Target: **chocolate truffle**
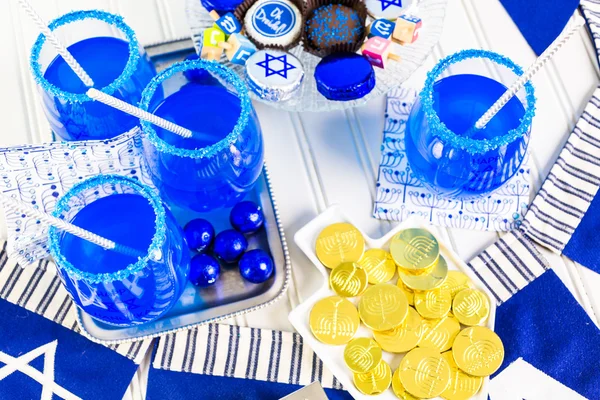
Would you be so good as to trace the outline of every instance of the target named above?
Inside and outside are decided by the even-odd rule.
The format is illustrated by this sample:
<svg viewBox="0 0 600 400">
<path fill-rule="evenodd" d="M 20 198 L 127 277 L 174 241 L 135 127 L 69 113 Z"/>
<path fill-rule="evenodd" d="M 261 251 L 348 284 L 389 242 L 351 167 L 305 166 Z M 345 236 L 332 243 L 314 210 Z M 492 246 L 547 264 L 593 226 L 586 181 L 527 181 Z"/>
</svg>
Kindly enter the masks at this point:
<svg viewBox="0 0 600 400">
<path fill-rule="evenodd" d="M 308 19 L 306 25 L 306 33 L 310 46 L 318 50 L 324 50 L 336 45 L 349 44 L 355 44 L 360 40 L 364 32 L 364 24 L 356 10 L 348 6 L 337 4 L 329 4 L 320 7 L 314 10 Z"/>
</svg>

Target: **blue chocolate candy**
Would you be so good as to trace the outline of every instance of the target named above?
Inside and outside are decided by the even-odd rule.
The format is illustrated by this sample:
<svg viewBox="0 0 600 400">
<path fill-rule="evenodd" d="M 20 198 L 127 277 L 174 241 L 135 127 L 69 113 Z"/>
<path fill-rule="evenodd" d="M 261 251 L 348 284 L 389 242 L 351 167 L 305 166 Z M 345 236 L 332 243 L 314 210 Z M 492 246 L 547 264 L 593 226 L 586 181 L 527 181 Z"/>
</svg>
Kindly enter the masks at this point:
<svg viewBox="0 0 600 400">
<path fill-rule="evenodd" d="M 239 260 L 239 259 L 246 250 L 248 245 L 247 241 L 243 234 L 235 230 L 231 229 L 220 232 L 215 238 L 213 249 L 214 254 L 221 260 L 227 263 L 233 263 Z"/>
<path fill-rule="evenodd" d="M 239 270 L 243 278 L 253 283 L 262 283 L 271 277 L 274 272 L 274 262 L 268 253 L 260 249 L 257 249 L 246 252 L 239 261 Z"/>
<path fill-rule="evenodd" d="M 261 207 L 252 201 L 242 201 L 233 207 L 230 214 L 230 223 L 235 229 L 246 234 L 257 232 L 263 225 L 264 221 L 264 215 Z"/>
<path fill-rule="evenodd" d="M 189 279 L 191 283 L 197 286 L 204 287 L 210 286 L 216 282 L 220 274 L 220 264 L 214 257 L 206 254 L 200 254 L 193 257 L 190 264 L 190 268 Z"/>
<path fill-rule="evenodd" d="M 372 66 L 366 58 L 354 53 L 336 53 L 326 57 L 321 60 L 315 69 L 314 75 L 318 91 L 328 99 L 339 101 L 347 101 L 361 98 L 370 93 L 375 86 L 376 81 L 375 77 L 375 73 Z"/>
<path fill-rule="evenodd" d="M 215 236 L 215 230 L 209 221 L 202 219 L 194 219 L 187 223 L 184 228 L 185 237 L 189 248 L 194 251 L 201 252 L 207 249 L 211 244 Z"/>
</svg>

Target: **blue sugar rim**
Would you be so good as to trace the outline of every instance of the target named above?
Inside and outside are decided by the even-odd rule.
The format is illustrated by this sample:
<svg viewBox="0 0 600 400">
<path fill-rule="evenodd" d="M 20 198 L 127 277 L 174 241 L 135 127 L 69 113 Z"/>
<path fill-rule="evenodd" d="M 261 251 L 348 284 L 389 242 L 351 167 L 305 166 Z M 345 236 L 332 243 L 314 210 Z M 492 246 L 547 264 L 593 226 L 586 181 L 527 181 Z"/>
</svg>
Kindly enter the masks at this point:
<svg viewBox="0 0 600 400">
<path fill-rule="evenodd" d="M 64 269 L 70 277 L 90 283 L 107 283 L 124 279 L 143 270 L 150 260 L 150 255 L 160 253 L 166 238 L 166 211 L 160 198 L 154 190 L 136 180 L 119 175 L 109 175 L 96 176 L 76 184 L 58 200 L 56 207 L 52 215 L 59 218 L 70 209 L 69 201 L 83 192 L 98 186 L 108 184 L 120 184 L 131 188 L 148 200 L 155 213 L 155 232 L 150 245 L 145 256 L 127 267 L 112 273 L 102 273 L 96 274 L 82 271 L 71 264 L 60 251 L 60 234 L 61 230 L 52 226 L 49 229 L 49 251 L 59 267 Z"/>
<path fill-rule="evenodd" d="M 136 70 L 141 57 L 139 45 L 135 32 L 126 24 L 121 16 L 98 10 L 90 10 L 88 11 L 76 11 L 68 13 L 54 20 L 49 24 L 49 28 L 53 31 L 57 28 L 74 22 L 89 19 L 101 20 L 116 27 L 124 33 L 128 39 L 129 53 L 129 59 L 121 75 L 109 85 L 99 90 L 105 93 L 111 95 L 128 81 Z M 81 103 L 93 100 L 85 93 L 71 93 L 63 90 L 52 84 L 44 78 L 41 65 L 38 60 L 43 46 L 46 41 L 46 37 L 41 33 L 32 47 L 30 59 L 30 67 L 34 76 L 35 81 L 47 92 L 52 95 L 66 100 L 73 103 Z"/>
<path fill-rule="evenodd" d="M 166 142 L 158 136 L 151 123 L 145 121 L 141 121 L 142 128 L 147 138 L 156 148 L 160 152 L 182 157 L 197 159 L 212 157 L 233 143 L 237 137 L 241 135 L 246 128 L 252 110 L 252 106 L 248 92 L 248 88 L 242 79 L 232 70 L 214 61 L 200 60 L 189 60 L 176 63 L 156 76 L 152 80 L 143 91 L 141 100 L 139 106 L 143 110 L 152 112 L 149 108 L 150 102 L 159 86 L 165 81 L 178 73 L 194 69 L 202 69 L 219 76 L 226 82 L 234 87 L 241 104 L 241 110 L 240 115 L 236 124 L 232 131 L 224 138 L 218 142 L 200 149 L 186 149 L 176 147 Z"/>
<path fill-rule="evenodd" d="M 460 51 L 443 59 L 428 73 L 423 89 L 420 94 L 421 102 L 430 128 L 443 142 L 449 142 L 453 147 L 460 148 L 472 154 L 482 154 L 510 144 L 527 133 L 530 129 L 535 112 L 535 106 L 536 100 L 533 86 L 530 81 L 525 84 L 527 107 L 524 115 L 520 120 L 520 125 L 506 134 L 492 139 L 475 139 L 459 136 L 446 127 L 433 108 L 433 86 L 436 80 L 447 67 L 464 60 L 474 58 L 485 58 L 508 68 L 520 77 L 523 73 L 523 69 L 508 58 L 492 51 L 471 49 Z"/>
</svg>

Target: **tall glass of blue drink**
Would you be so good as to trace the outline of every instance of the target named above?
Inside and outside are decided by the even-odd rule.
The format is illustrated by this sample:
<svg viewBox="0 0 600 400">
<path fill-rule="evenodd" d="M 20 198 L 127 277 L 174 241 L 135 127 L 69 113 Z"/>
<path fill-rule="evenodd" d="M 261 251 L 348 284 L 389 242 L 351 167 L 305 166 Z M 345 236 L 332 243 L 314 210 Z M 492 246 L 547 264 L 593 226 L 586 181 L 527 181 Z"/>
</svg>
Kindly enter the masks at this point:
<svg viewBox="0 0 600 400">
<path fill-rule="evenodd" d="M 49 23 L 50 28 L 93 80 L 95 88 L 136 106 L 147 83 L 157 74 L 144 49 L 139 44 L 134 32 L 123 20 L 121 16 L 95 10 L 70 12 Z M 31 51 L 31 68 L 42 98 L 42 105 L 53 132 L 64 140 L 98 140 L 111 138 L 128 131 L 138 124 L 137 119 L 96 101 L 86 95 L 87 88 L 44 36 L 40 34 Z"/>
<path fill-rule="evenodd" d="M 185 209 L 202 212 L 233 205 L 253 187 L 263 168 L 263 142 L 260 125 L 251 103 L 245 83 L 230 69 L 217 63 L 197 60 L 178 63 L 156 76 L 144 91 L 140 107 L 177 124 L 193 131 L 192 138 L 184 138 L 142 120 L 144 157 L 150 176 L 164 198 L 168 203 Z M 183 72 L 192 77 L 190 82 L 184 77 Z"/>
<path fill-rule="evenodd" d="M 176 302 L 184 289 L 189 268 L 190 257 L 182 231 L 171 213 L 154 190 L 136 180 L 115 175 L 100 175 L 77 184 L 58 200 L 54 215 L 94 233 L 139 251 L 141 256 L 135 257 L 112 250 L 108 250 L 53 227 L 49 231 L 50 252 L 56 263 L 60 278 L 76 304 L 92 317 L 107 324 L 119 326 L 132 326 L 152 321 L 164 315 Z"/>
<path fill-rule="evenodd" d="M 500 187 L 518 172 L 526 155 L 533 116 L 535 111 L 535 99 L 533 85 L 529 83 L 499 111 L 482 130 L 474 129 L 475 123 L 524 71 L 509 59 L 493 52 L 480 50 L 465 50 L 443 59 L 429 73 L 423 89 L 412 108 L 405 130 L 405 151 L 411 168 L 426 186 L 443 196 L 454 199 L 467 199 L 482 196 Z"/>
</svg>

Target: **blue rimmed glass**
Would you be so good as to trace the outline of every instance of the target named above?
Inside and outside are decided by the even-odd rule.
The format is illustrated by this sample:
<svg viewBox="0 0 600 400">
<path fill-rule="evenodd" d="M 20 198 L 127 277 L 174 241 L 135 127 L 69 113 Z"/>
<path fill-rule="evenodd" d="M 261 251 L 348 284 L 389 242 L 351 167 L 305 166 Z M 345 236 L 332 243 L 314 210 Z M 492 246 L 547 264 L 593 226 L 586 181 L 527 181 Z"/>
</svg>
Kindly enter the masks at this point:
<svg viewBox="0 0 600 400">
<path fill-rule="evenodd" d="M 143 257 L 134 257 L 112 250 L 108 250 L 53 227 L 49 229 L 50 252 L 56 263 L 60 278 L 76 304 L 92 317 L 107 324 L 119 326 L 134 326 L 154 320 L 165 314 L 176 302 L 184 289 L 189 269 L 190 256 L 181 230 L 171 213 L 154 190 L 136 180 L 116 175 L 100 175 L 74 185 L 57 203 L 54 215 L 115 242 L 140 251 Z"/>
<path fill-rule="evenodd" d="M 428 74 L 424 87 L 412 108 L 406 127 L 405 138 L 406 154 L 411 168 L 427 187 L 448 198 L 463 199 L 479 197 L 500 187 L 518 172 L 526 155 L 535 107 L 534 87 L 528 82 L 482 130 L 473 129 L 475 123 L 485 112 L 524 71 L 509 59 L 496 53 L 480 50 L 464 50 L 441 60 Z"/>
<path fill-rule="evenodd" d="M 199 212 L 209 211 L 217 208 L 231 206 L 252 189 L 262 170 L 264 153 L 260 124 L 251 103 L 246 85 L 231 69 L 214 62 L 198 60 L 177 63 L 154 78 L 143 93 L 140 107 L 193 131 L 193 137 L 186 139 L 142 121 L 144 155 L 150 176 L 164 198 L 169 204 Z M 189 82 L 183 74 L 193 78 Z"/>
<path fill-rule="evenodd" d="M 102 11 L 93 10 L 70 12 L 51 22 L 49 27 L 73 55 L 94 81 L 95 88 L 129 103 L 136 105 L 140 100 L 143 89 L 157 73 L 144 50 L 139 44 L 134 31 L 124 22 L 122 17 Z M 33 74 L 38 86 L 42 101 L 42 105 L 53 132 L 63 140 L 81 140 L 108 139 L 130 130 L 138 124 L 138 119 L 93 100 L 85 94 L 87 88 L 64 61 L 44 36 L 39 35 L 32 49 L 30 61 Z"/>
</svg>

